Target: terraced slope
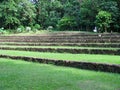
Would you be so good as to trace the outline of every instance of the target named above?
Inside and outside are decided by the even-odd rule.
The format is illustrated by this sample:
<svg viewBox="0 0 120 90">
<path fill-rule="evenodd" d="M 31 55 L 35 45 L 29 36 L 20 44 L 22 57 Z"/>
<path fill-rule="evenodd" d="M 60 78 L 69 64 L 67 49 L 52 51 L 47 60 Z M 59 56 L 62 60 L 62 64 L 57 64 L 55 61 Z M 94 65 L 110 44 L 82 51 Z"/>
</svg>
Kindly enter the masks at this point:
<svg viewBox="0 0 120 90">
<path fill-rule="evenodd" d="M 115 69 L 119 71 L 117 71 L 119 74 L 120 70 L 118 70 L 119 66 L 120 67 L 119 63 L 120 61 L 119 57 L 120 59 L 120 34 L 94 34 L 88 33 L 70 32 L 55 32 L 53 33 L 49 33 L 37 35 L 25 36 L 0 36 L 0 51 L 1 57 L 5 55 L 12 56 L 19 56 L 23 55 L 25 58 L 25 56 L 29 58 L 31 55 L 33 58 L 36 57 L 40 58 L 49 59 L 64 60 L 66 64 L 67 61 L 65 60 L 70 60 L 70 63 L 74 63 L 73 62 L 71 62 L 76 60 L 80 62 L 79 63 L 85 61 L 86 63 L 93 62 L 92 63 L 94 65 L 95 65 L 94 69 L 100 67 L 96 66 L 96 62 L 104 64 L 109 64 L 109 63 L 113 64 L 117 65 L 117 69 Z M 113 71 L 111 72 L 116 72 L 112 67 Z M 18 51 L 11 51 L 13 50 L 20 50 Z M 91 68 L 92 70 L 93 67 L 90 66 L 89 68 Z M 106 55 L 111 55 L 113 56 L 108 56 Z M 49 58 L 51 57 L 56 57 L 54 58 Z M 61 58 L 61 57 L 65 57 L 66 58 Z M 91 65 L 91 63 L 89 64 L 88 66 Z M 99 57 L 103 57 L 102 59 Z M 76 58 L 80 57 L 79 58 L 79 59 Z M 109 70 L 107 68 L 108 72 Z M 106 70 L 102 70 L 105 71 L 107 71 Z M 67 54 L 70 53 L 72 54 Z M 74 62 L 77 63 L 78 63 L 78 62 Z M 6 57 L 8 56 L 4 56 Z M 80 66 L 79 64 L 78 66 Z M 20 51 L 21 50 L 23 51 Z M 32 52 L 33 51 L 35 52 Z M 42 53 L 43 52 L 45 53 Z M 51 52 L 53 53 L 50 53 Z M 91 54 L 93 55 L 90 55 Z M 96 55 L 97 54 L 99 55 Z M 117 56 L 114 56 L 115 55 Z M 105 58 L 107 59 L 104 59 Z"/>
<path fill-rule="evenodd" d="M 116 55 L 120 55 L 120 48 L 105 48 L 101 47 L 103 48 L 93 47 L 77 47 L 63 46 L 21 46 L 23 47 L 19 46 L 13 46 L 3 45 L 5 46 L 0 46 L 0 49 L 7 50 L 15 50 L 30 51 L 45 52 L 52 52 L 61 53 L 65 53 L 80 54 L 101 54 Z"/>
<path fill-rule="evenodd" d="M 92 34 L 76 33 L 60 33 L 59 35 L 59 31 L 58 33 L 52 33 L 43 35 L 31 36 L 0 36 L 0 42 L 35 42 L 39 43 L 37 42 L 42 43 L 119 43 L 120 41 L 120 35 L 118 34 L 99 34 L 101 35 L 97 34 Z"/>
<path fill-rule="evenodd" d="M 23 42 L 25 43 L 21 42 L 1 42 L 0 45 L 6 45 L 15 46 L 13 45 L 20 46 L 66 46 L 79 47 L 102 47 L 105 48 L 103 47 L 112 48 L 120 48 L 120 43 L 27 43 Z"/>
<path fill-rule="evenodd" d="M 56 53 L 42 52 L 34 52 L 24 51 L 10 50 L 0 50 L 0 55 L 4 55 L 15 56 L 21 56 L 32 57 L 46 59 L 60 60 L 75 61 L 90 62 L 100 63 L 113 64 L 120 64 L 120 56 L 108 55 L 99 55 L 85 54 L 74 54 L 60 53 Z"/>
</svg>

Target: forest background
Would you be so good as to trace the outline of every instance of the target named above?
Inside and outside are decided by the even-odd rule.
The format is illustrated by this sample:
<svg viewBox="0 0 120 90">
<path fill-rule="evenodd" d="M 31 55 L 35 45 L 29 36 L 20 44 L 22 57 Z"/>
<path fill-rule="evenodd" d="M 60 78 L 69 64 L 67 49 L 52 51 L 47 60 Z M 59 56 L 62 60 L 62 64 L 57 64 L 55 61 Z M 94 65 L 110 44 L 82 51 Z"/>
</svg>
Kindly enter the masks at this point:
<svg viewBox="0 0 120 90">
<path fill-rule="evenodd" d="M 0 0 L 0 30 L 6 30 L 17 31 L 17 30 L 20 32 L 24 31 L 26 27 L 31 27 L 31 30 L 34 30 L 39 29 L 37 30 L 43 29 L 47 29 L 51 28 L 54 30 L 71 30 L 80 31 L 78 30 L 87 31 L 93 31 L 93 30 L 96 26 L 100 33 L 101 32 L 120 32 L 120 0 Z"/>
</svg>

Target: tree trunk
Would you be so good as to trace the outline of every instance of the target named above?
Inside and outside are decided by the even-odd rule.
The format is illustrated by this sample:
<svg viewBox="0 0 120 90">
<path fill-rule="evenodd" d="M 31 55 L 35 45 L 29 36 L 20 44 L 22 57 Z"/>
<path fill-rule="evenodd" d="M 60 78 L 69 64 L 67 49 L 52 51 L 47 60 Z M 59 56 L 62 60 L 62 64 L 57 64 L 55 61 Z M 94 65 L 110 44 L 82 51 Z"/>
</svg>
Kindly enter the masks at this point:
<svg viewBox="0 0 120 90">
<path fill-rule="evenodd" d="M 9 22 L 8 26 L 9 24 L 9 29 L 11 29 L 10 24 Z"/>
<path fill-rule="evenodd" d="M 106 26 L 104 27 L 106 34 L 107 32 L 107 27 Z"/>
</svg>

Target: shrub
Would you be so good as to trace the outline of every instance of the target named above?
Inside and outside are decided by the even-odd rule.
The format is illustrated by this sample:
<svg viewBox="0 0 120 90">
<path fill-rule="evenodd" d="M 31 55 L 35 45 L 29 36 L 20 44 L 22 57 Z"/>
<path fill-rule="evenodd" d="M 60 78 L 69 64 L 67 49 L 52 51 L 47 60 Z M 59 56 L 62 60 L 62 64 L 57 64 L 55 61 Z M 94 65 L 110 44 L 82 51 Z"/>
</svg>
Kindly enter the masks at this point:
<svg viewBox="0 0 120 90">
<path fill-rule="evenodd" d="M 6 34 L 8 32 L 3 28 L 4 27 L 0 28 L 0 34 Z"/>
<path fill-rule="evenodd" d="M 4 28 L 2 28 L 4 27 L 0 28 L 0 34 L 3 34 L 4 32 Z"/>
<path fill-rule="evenodd" d="M 26 32 L 30 32 L 31 31 L 31 27 L 27 26 L 26 28 Z"/>
<path fill-rule="evenodd" d="M 48 26 L 47 30 L 53 30 L 53 26 Z"/>
<path fill-rule="evenodd" d="M 20 25 L 22 26 L 20 26 L 17 28 L 17 32 L 20 33 L 24 31 L 25 30 L 24 26 Z"/>
<path fill-rule="evenodd" d="M 0 30 L 0 34 L 3 34 L 3 30 L 1 28 Z"/>
<path fill-rule="evenodd" d="M 24 26 L 21 25 L 20 27 L 23 32 L 25 30 Z"/>
<path fill-rule="evenodd" d="M 38 24 L 35 24 L 34 28 L 38 30 L 42 27 Z"/>
<path fill-rule="evenodd" d="M 38 28 L 37 30 L 35 27 L 32 27 L 32 31 L 35 32 L 37 32 Z"/>
<path fill-rule="evenodd" d="M 19 33 L 22 32 L 21 28 L 17 28 L 17 32 Z"/>
</svg>

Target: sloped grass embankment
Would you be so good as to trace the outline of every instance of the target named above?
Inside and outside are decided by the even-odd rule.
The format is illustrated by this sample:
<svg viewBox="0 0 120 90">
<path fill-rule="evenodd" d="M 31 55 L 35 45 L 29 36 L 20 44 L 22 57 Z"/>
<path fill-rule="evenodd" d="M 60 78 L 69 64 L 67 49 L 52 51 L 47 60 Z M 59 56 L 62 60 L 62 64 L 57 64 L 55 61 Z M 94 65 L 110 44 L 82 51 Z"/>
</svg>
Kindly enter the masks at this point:
<svg viewBox="0 0 120 90">
<path fill-rule="evenodd" d="M 71 68 L 54 66 L 52 65 L 40 64 L 28 62 L 17 60 L 19 61 L 14 61 L 10 59 L 5 59 L 1 58 L 0 61 L 0 89 L 3 90 L 19 90 L 17 89 L 26 90 L 97 90 L 119 90 L 120 88 L 120 75 L 118 74 L 106 73 L 102 72 L 98 72 L 83 70 Z"/>
<path fill-rule="evenodd" d="M 97 59 L 95 59 L 91 60 L 93 59 L 89 59 L 86 58 L 87 54 L 67 54 L 69 58 L 68 58 L 67 58 L 66 54 L 62 55 L 64 54 L 54 53 L 41 53 L 33 52 L 17 51 L 5 50 L 0 50 L 1 51 L 0 56 L 0 57 L 5 58 L 9 58 L 18 60 L 19 59 L 25 60 L 26 61 L 43 63 L 47 64 L 51 64 L 59 66 L 63 66 L 72 67 L 83 69 L 93 70 L 98 71 L 111 72 L 116 73 L 120 73 L 120 67 L 119 62 L 120 64 L 119 56 L 107 56 L 107 58 L 105 55 L 100 55 L 102 58 L 103 60 L 104 59 L 102 63 L 102 60 L 100 62 L 100 59 L 95 60 Z M 79 58 L 79 55 L 83 56 L 81 57 L 83 58 Z M 61 58 L 62 59 L 58 58 L 59 56 L 63 57 Z M 70 57 L 74 58 L 73 57 L 75 58 L 73 59 L 70 58 Z M 89 58 L 90 58 L 90 56 L 88 53 Z M 108 57 L 111 58 L 111 59 L 108 59 Z M 112 59 L 113 57 L 114 59 L 113 61 Z M 98 59 L 98 56 L 96 56 L 97 57 Z M 57 55 L 58 57 L 56 57 Z M 105 56 L 106 58 L 104 58 Z M 2 54 L 3 53 L 5 54 Z M 48 57 L 49 56 L 51 57 Z M 79 60 L 76 60 L 77 59 Z"/>
<path fill-rule="evenodd" d="M 116 55 L 120 55 L 120 48 L 106 48 L 92 47 L 77 47 L 63 46 L 16 46 L 2 45 L 4 46 L 0 46 L 0 49 L 7 50 L 16 50 L 31 51 L 46 52 L 52 52 L 61 53 L 65 53 L 80 54 L 101 54 Z"/>
</svg>

